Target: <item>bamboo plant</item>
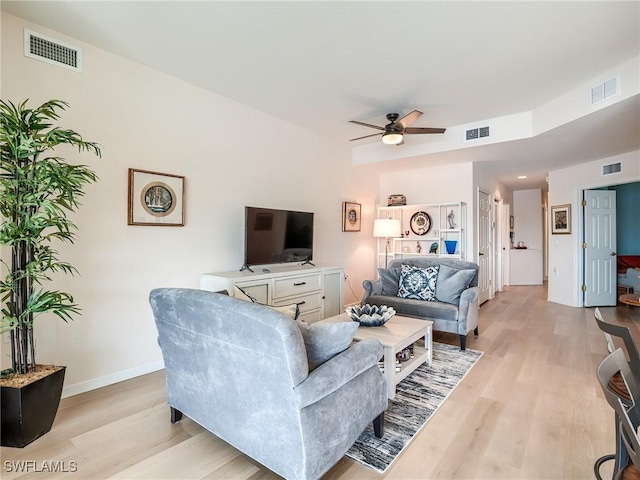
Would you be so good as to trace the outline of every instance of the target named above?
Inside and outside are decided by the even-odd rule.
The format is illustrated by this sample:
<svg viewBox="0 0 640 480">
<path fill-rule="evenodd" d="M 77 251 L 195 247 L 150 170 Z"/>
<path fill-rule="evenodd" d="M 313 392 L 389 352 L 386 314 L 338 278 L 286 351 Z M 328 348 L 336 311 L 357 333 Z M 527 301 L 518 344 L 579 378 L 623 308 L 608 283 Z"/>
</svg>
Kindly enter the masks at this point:
<svg viewBox="0 0 640 480">
<path fill-rule="evenodd" d="M 2 302 L 0 329 L 3 333 L 10 332 L 12 367 L 13 373 L 22 374 L 36 370 L 34 335 L 34 318 L 41 314 L 50 312 L 66 322 L 81 311 L 71 294 L 45 288 L 45 283 L 51 280 L 54 273 L 76 274 L 76 269 L 69 263 L 58 259 L 58 252 L 51 247 L 55 241 L 73 242 L 77 228 L 67 214 L 79 208 L 84 186 L 97 180 L 96 174 L 86 166 L 70 164 L 52 152 L 59 146 L 68 144 L 101 157 L 101 149 L 96 143 L 84 141 L 77 132 L 52 125 L 60 118 L 58 112 L 69 107 L 65 101 L 51 100 L 35 108 L 27 108 L 27 100 L 17 105 L 0 99 L 0 145 L 1 159 L 0 182 L 0 213 L 2 220 L 0 231 L 0 244 L 11 249 L 11 259 L 0 259 L 6 275 L 0 279 L 0 294 Z"/>
</svg>

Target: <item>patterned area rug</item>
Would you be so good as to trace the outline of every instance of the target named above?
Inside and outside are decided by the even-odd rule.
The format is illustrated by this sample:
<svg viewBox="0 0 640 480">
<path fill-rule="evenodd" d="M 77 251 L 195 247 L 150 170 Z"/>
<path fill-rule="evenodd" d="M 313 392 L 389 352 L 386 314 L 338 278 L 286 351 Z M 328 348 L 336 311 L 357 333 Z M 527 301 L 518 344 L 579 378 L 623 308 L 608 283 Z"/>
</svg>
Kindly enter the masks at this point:
<svg viewBox="0 0 640 480">
<path fill-rule="evenodd" d="M 433 361 L 431 367 L 424 364 L 419 367 L 397 386 L 395 400 L 390 400 L 385 415 L 384 434 L 382 439 L 375 438 L 372 426 L 368 427 L 349 450 L 347 456 L 381 473 L 385 472 L 460 382 L 481 356 L 483 352 L 467 349 L 463 352 L 456 346 L 433 342 Z"/>
</svg>

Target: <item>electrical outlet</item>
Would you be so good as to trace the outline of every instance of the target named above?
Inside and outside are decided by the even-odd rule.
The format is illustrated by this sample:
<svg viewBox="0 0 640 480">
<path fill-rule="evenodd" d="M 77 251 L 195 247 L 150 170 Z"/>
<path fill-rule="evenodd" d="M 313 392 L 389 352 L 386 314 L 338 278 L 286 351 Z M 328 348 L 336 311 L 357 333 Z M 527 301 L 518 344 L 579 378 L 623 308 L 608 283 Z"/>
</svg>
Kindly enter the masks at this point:
<svg viewBox="0 0 640 480">
<path fill-rule="evenodd" d="M 344 275 L 344 279 L 347 280 L 348 280 L 349 276 L 345 271 Z"/>
</svg>

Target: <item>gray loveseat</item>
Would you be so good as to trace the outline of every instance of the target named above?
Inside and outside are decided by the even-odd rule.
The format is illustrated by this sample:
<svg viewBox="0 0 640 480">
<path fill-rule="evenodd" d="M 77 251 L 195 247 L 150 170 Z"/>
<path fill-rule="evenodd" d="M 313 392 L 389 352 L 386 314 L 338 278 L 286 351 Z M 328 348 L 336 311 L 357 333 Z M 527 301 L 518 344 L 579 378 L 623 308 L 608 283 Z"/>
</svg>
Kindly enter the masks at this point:
<svg viewBox="0 0 640 480">
<path fill-rule="evenodd" d="M 361 304 L 384 305 L 391 306 L 401 315 L 432 320 L 435 331 L 459 334 L 461 351 L 465 349 L 467 334 L 472 330 L 478 336 L 478 321 L 479 299 L 478 277 L 479 265 L 461 260 L 442 258 L 415 257 L 411 258 L 395 259 L 388 263 L 388 269 L 378 269 L 380 278 L 376 280 L 365 280 L 362 285 L 366 291 Z M 440 265 L 435 291 L 436 301 L 397 297 L 402 264 L 423 268 Z"/>
<path fill-rule="evenodd" d="M 383 353 L 379 341 L 359 341 L 309 371 L 307 332 L 303 340 L 299 324 L 287 316 L 270 308 L 217 293 L 198 290 L 168 288 L 152 290 L 150 297 L 166 371 L 167 397 L 173 423 L 180 420 L 183 413 L 216 435 L 281 476 L 291 479 L 317 479 L 332 467 L 346 452 L 370 422 L 374 422 L 376 436 L 382 436 L 383 413 L 387 405 L 386 382 L 377 364 Z"/>
</svg>

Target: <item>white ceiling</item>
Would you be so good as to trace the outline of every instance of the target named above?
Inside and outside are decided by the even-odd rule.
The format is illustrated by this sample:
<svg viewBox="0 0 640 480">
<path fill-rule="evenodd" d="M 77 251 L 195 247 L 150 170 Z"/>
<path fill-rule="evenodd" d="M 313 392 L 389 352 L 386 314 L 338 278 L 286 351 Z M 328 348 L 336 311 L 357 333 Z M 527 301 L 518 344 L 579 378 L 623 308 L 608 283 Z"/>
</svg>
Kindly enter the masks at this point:
<svg viewBox="0 0 640 480">
<path fill-rule="evenodd" d="M 323 135 L 328 141 L 343 142 L 375 131 L 348 123 L 350 119 L 383 125 L 385 113 L 419 109 L 425 113 L 413 126 L 449 127 L 531 110 L 545 104 L 608 70 L 640 54 L 640 1 L 526 2 L 487 2 L 315 1 L 283 2 L 261 1 L 62 1 L 40 2 L 4 0 L 1 9 L 184 80 Z M 547 170 L 640 149 L 640 103 L 638 96 L 620 105 L 610 107 L 532 139 L 463 150 L 464 160 L 479 160 L 513 189 L 543 187 Z M 460 152 L 430 155 L 419 160 L 425 165 L 450 160 L 461 161 Z M 517 184 L 516 173 L 527 173 L 530 179 Z M 375 137 L 352 144 L 380 141 Z"/>
</svg>

